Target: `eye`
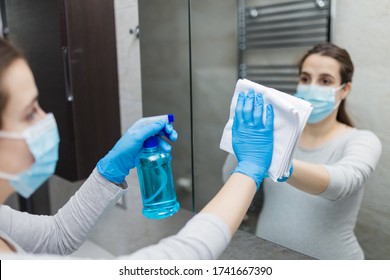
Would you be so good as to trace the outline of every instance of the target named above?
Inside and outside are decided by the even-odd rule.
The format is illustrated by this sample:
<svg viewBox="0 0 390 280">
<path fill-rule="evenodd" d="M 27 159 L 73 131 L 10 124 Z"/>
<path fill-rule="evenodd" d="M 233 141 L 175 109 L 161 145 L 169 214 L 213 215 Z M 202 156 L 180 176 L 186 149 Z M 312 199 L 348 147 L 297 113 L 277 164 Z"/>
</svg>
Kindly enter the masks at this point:
<svg viewBox="0 0 390 280">
<path fill-rule="evenodd" d="M 38 111 L 38 110 L 37 106 L 34 106 L 31 110 L 26 116 L 26 120 L 30 122 L 34 121 L 37 115 Z"/>
<path fill-rule="evenodd" d="M 322 85 L 330 85 L 332 83 L 331 80 L 327 79 L 322 79 L 321 82 Z"/>
<path fill-rule="evenodd" d="M 300 77 L 300 83 L 303 84 L 309 84 L 310 82 L 310 81 L 309 77 L 308 77 L 304 75 Z"/>
<path fill-rule="evenodd" d="M 323 75 L 325 76 L 320 77 L 318 81 L 319 85 L 328 86 L 334 85 L 335 83 L 335 79 L 332 77 L 328 75 Z"/>
</svg>

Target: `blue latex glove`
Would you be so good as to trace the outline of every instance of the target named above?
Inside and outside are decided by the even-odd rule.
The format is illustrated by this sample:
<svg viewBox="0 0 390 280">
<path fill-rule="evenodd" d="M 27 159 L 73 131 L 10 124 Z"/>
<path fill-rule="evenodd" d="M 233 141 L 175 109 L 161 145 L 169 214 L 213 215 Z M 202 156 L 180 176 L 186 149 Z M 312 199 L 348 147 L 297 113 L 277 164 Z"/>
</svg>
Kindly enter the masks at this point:
<svg viewBox="0 0 390 280">
<path fill-rule="evenodd" d="M 178 136 L 172 125 L 164 121 L 160 120 L 150 123 L 146 122 L 147 118 L 143 118 L 134 123 L 109 152 L 109 153 L 98 162 L 96 167 L 99 173 L 108 180 L 114 183 L 120 184 L 124 182 L 125 178 L 129 173 L 129 171 L 137 165 L 138 155 L 145 140 L 150 137 L 157 134 L 161 136 L 164 135 L 172 141 L 176 141 Z M 166 151 L 171 151 L 171 146 L 160 137 L 159 138 L 159 146 Z"/>
<path fill-rule="evenodd" d="M 289 171 L 289 175 L 288 176 L 277 179 L 277 182 L 284 182 L 289 179 L 292 174 L 294 168 L 293 163 L 290 167 Z M 264 179 L 267 178 L 269 178 L 269 176 L 267 172 L 266 175 L 265 174 Z"/>
<path fill-rule="evenodd" d="M 263 125 L 263 99 L 261 94 L 255 94 L 253 90 L 250 90 L 245 98 L 245 93 L 240 93 L 238 97 L 234 120 L 232 130 L 233 149 L 238 161 L 238 165 L 233 172 L 237 172 L 242 173 L 250 177 L 255 181 L 258 189 L 271 163 L 273 150 L 273 138 L 274 116 L 272 105 L 267 105 L 266 112 L 266 121 Z"/>
<path fill-rule="evenodd" d="M 293 172 L 294 166 L 293 164 L 292 164 L 289 171 L 289 175 L 288 176 L 277 179 L 277 182 L 284 182 L 289 179 Z"/>
</svg>

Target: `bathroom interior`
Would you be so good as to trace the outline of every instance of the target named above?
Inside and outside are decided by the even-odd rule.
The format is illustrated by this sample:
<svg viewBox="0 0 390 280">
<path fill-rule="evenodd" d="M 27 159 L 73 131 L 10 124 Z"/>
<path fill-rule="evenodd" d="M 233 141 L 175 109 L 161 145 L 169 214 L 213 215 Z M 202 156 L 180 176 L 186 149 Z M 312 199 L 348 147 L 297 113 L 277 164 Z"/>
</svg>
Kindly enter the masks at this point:
<svg viewBox="0 0 390 280">
<path fill-rule="evenodd" d="M 162 238 L 176 233 L 194 213 L 199 212 L 224 184 L 222 172 L 227 153 L 219 148 L 222 132 L 228 118 L 231 99 L 237 79 L 246 78 L 291 94 L 298 82 L 297 63 L 306 50 L 318 42 L 329 41 L 346 48 L 350 53 L 355 65 L 353 88 L 348 101 L 348 108 L 358 128 L 371 130 L 381 139 L 383 148 L 381 159 L 374 173 L 365 184 L 365 192 L 355 231 L 367 259 L 390 259 L 390 174 L 390 133 L 387 125 L 390 120 L 389 48 L 390 1 L 381 0 L 370 1 L 358 0 L 141 0 L 113 0 L 111 13 L 103 16 L 113 21 L 113 33 L 107 35 L 106 40 L 114 40 L 111 56 L 115 58 L 115 68 L 106 68 L 115 71 L 117 84 L 112 88 L 117 102 L 102 113 L 112 119 L 106 130 L 99 130 L 100 123 L 95 118 L 88 124 L 80 127 L 101 131 L 94 135 L 113 139 L 101 145 L 110 145 L 140 117 L 171 113 L 175 115 L 174 126 L 179 135 L 178 141 L 172 145 L 172 166 L 176 190 L 181 209 L 175 216 L 161 220 L 149 220 L 142 216 L 142 205 L 136 171 L 132 170 L 127 179 L 129 190 L 113 209 L 105 214 L 86 242 L 73 256 L 92 258 L 109 258 L 130 253 L 145 246 L 156 243 Z M 239 231 L 220 259 L 304 259 L 308 257 L 254 236 L 255 223 L 261 209 L 262 195 L 260 190 L 252 203 Z M 23 209 L 27 204 L 28 211 L 45 214 L 55 214 L 80 187 L 88 172 L 78 169 L 78 175 L 73 177 L 64 172 L 57 172 L 34 199 L 23 201 L 15 194 L 6 202 L 13 207 Z M 261 41 L 247 38 L 253 28 L 264 30 Z M 100 67 L 100 52 L 90 60 L 90 67 Z M 1 7 L 22 4 L 25 0 L 3 1 Z M 10 39 L 12 37 L 12 12 L 8 15 Z M 78 1 L 60 1 L 72 7 Z M 45 59 L 38 64 L 33 67 L 45 68 Z M 89 137 L 87 143 L 99 142 L 97 138 Z M 87 103 L 96 102 L 90 92 Z M 4 14 L 2 10 L 2 31 L 5 27 Z M 46 10 L 41 8 L 42 17 L 44 19 Z M 74 137 L 84 136 L 76 131 Z M 43 5 L 51 1 L 39 0 Z M 31 52 L 30 56 L 43 54 Z M 43 93 L 41 98 L 51 98 Z M 68 55 L 64 49 L 62 55 Z M 66 73 L 69 69 L 60 69 Z"/>
</svg>

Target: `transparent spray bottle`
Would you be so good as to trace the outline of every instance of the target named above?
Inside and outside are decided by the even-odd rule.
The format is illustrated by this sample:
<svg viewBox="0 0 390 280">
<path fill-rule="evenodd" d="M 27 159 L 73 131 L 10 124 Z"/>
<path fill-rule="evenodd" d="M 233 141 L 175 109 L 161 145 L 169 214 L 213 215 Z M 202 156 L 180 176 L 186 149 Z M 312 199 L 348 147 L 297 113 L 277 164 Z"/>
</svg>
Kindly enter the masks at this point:
<svg viewBox="0 0 390 280">
<path fill-rule="evenodd" d="M 140 186 L 143 204 L 142 214 L 148 218 L 155 219 L 162 219 L 174 215 L 179 210 L 180 206 L 179 202 L 177 200 L 172 173 L 171 164 L 172 157 L 170 153 L 161 149 L 158 144 L 158 136 L 152 136 L 144 142 L 142 151 L 141 151 L 137 168 L 138 178 Z M 159 116 L 148 118 L 150 120 L 162 119 L 166 120 L 170 123 L 174 121 L 174 116 L 170 114 L 168 115 Z"/>
</svg>

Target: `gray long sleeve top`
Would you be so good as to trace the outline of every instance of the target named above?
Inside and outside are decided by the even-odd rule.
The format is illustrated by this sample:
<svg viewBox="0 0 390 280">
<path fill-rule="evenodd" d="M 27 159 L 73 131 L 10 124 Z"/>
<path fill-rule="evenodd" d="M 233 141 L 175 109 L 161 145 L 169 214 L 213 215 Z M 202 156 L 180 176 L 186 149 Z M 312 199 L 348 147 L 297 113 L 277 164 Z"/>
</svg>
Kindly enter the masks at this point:
<svg viewBox="0 0 390 280">
<path fill-rule="evenodd" d="M 296 148 L 294 158 L 303 161 L 323 165 L 329 173 L 330 179 L 329 185 L 323 193 L 316 195 L 306 193 L 286 183 L 276 183 L 269 179 L 264 180 L 263 184 L 264 196 L 264 203 L 259 218 L 256 231 L 257 236 L 318 259 L 364 259 L 364 254 L 356 238 L 354 231 L 358 213 L 362 200 L 364 190 L 363 185 L 376 166 L 381 154 L 381 144 L 378 138 L 370 131 L 352 129 L 352 130 L 330 141 L 321 147 L 313 149 Z M 224 170 L 225 175 L 237 165 L 235 158 L 230 156 L 225 163 Z"/>
<path fill-rule="evenodd" d="M 55 216 L 39 216 L 20 212 L 4 205 L 0 205 L 0 237 L 14 248 L 17 254 L 0 253 L 0 259 L 56 259 L 61 255 L 67 255 L 77 250 L 86 239 L 88 234 L 105 211 L 114 205 L 125 190 L 106 180 L 95 169 L 82 186 L 64 207 L 60 209 Z M 164 239 L 157 244 L 142 249 L 130 255 L 119 257 L 133 259 L 217 259 L 231 240 L 231 233 L 229 228 L 219 217 L 209 214 L 197 214 L 190 220 L 178 234 Z"/>
</svg>

